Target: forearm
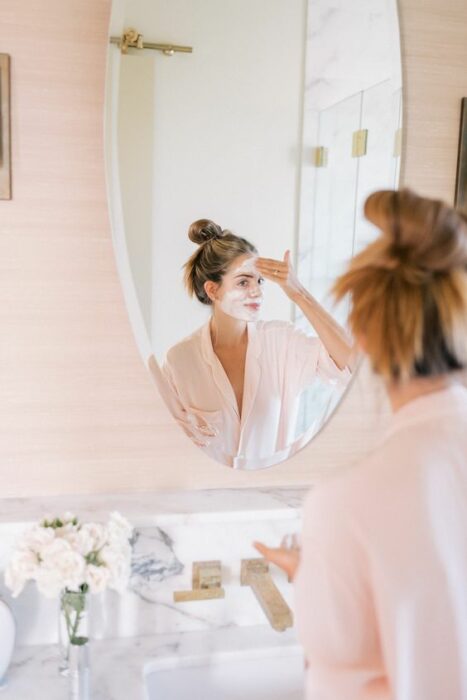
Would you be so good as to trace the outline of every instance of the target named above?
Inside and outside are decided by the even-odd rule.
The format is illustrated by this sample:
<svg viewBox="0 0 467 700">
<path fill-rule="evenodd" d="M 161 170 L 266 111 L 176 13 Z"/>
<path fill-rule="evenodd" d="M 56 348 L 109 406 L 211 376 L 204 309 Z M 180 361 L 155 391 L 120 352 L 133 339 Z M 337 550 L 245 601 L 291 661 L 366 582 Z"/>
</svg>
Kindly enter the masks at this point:
<svg viewBox="0 0 467 700">
<path fill-rule="evenodd" d="M 299 291 L 290 294 L 290 298 L 301 310 L 316 332 L 330 356 L 338 367 L 342 369 L 349 365 L 354 346 L 350 339 L 348 334 L 340 325 L 316 300 L 305 288 L 301 287 Z"/>
</svg>

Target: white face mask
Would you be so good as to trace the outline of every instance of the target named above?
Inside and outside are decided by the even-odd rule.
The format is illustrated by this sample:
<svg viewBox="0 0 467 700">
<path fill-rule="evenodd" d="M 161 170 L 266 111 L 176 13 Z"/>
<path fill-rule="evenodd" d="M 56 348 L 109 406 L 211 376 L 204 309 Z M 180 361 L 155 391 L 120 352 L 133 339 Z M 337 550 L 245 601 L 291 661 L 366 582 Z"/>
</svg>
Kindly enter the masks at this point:
<svg viewBox="0 0 467 700">
<path fill-rule="evenodd" d="M 227 273 L 224 277 L 223 282 L 226 287 L 224 294 L 219 303 L 220 307 L 224 313 L 236 319 L 249 322 L 257 320 L 260 312 L 263 298 L 262 291 L 259 280 L 260 276 L 255 266 L 255 257 L 253 256 L 246 259 L 243 263 Z"/>
</svg>

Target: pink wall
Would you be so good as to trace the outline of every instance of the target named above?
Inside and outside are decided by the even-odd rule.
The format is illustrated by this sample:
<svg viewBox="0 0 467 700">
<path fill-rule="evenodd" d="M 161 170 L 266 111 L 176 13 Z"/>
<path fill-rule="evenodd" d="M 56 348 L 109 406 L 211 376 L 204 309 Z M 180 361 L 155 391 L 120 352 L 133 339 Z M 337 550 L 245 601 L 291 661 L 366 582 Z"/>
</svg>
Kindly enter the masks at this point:
<svg viewBox="0 0 467 700">
<path fill-rule="evenodd" d="M 178 432 L 162 405 L 141 362 L 128 323 L 113 256 L 105 190 L 102 132 L 105 61 L 110 0 L 2 0 L 0 7 L 0 47 L 12 56 L 12 101 L 13 201 L 0 201 L 0 316 L 2 332 L 0 350 L 0 461 L 2 496 L 88 491 L 215 486 L 239 486 L 307 482 L 363 453 L 371 443 L 379 420 L 380 395 L 368 391 L 364 376 L 357 381 L 334 420 L 310 447 L 283 466 L 252 475 L 233 472 L 210 462 Z M 467 6 L 458 0 L 403 0 L 402 23 L 406 60 L 408 128 L 406 182 L 449 197 L 453 190 L 459 97 L 467 93 L 467 41 Z"/>
</svg>

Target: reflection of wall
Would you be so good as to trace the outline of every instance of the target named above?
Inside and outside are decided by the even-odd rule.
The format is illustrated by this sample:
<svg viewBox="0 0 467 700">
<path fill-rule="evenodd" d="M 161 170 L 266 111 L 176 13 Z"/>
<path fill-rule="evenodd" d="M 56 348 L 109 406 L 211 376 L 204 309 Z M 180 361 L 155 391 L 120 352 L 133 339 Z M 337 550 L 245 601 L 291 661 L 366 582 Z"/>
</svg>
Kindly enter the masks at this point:
<svg viewBox="0 0 467 700">
<path fill-rule="evenodd" d="M 236 487 L 310 482 L 341 467 L 366 451 L 373 441 L 378 407 L 370 381 L 356 382 L 333 420 L 316 441 L 288 463 L 261 473 L 234 473 L 209 461 L 181 436 L 153 390 L 131 334 L 111 248 L 102 158 L 102 120 L 106 38 L 109 4 L 104 0 L 50 0 L 46 4 L 37 0 L 2 0 L 0 7 L 0 41 L 3 51 L 12 54 L 12 131 L 14 200 L 1 203 L 0 268 L 0 306 L 2 334 L 0 344 L 0 454 L 2 495 L 160 489 L 171 488 Z M 405 116 L 407 152 L 404 161 L 403 183 L 452 201 L 455 178 L 460 98 L 467 93 L 467 41 L 467 5 L 459 0 L 401 0 L 406 85 Z"/>
<path fill-rule="evenodd" d="M 376 236 L 376 229 L 363 219 L 363 201 L 372 190 L 397 187 L 399 158 L 395 153 L 395 136 L 400 124 L 401 85 L 399 31 L 395 0 L 359 0 L 349 3 L 344 0 L 309 0 L 305 83 L 303 147 L 298 255 L 300 277 L 313 294 L 344 325 L 348 315 L 348 304 L 344 303 L 335 309 L 330 296 L 331 286 L 353 255 Z M 318 383 L 302 395 L 301 428 L 320 420 L 338 403 L 338 398 L 329 387 Z M 367 152 L 363 157 L 352 157 L 352 135 L 362 128 L 368 131 Z M 326 150 L 326 160 L 322 167 L 316 167 L 313 161 L 313 149 L 319 146 Z M 298 313 L 297 322 L 307 328 L 307 321 Z"/>
<path fill-rule="evenodd" d="M 166 349 L 202 324 L 209 312 L 197 302 L 189 300 L 183 287 L 181 267 L 195 249 L 186 237 L 188 226 L 196 218 L 211 218 L 254 242 L 262 254 L 272 257 L 282 256 L 285 249 L 294 247 L 299 156 L 297 145 L 300 133 L 306 1 L 287 2 L 266 0 L 207 0 L 195 3 L 190 0 L 134 0 L 126 6 L 125 26 L 136 26 L 149 39 L 168 40 L 194 46 L 194 54 L 166 57 L 160 54 L 130 55 L 122 59 L 124 70 L 120 84 L 120 100 L 135 116 L 135 125 L 127 121 L 125 133 L 120 129 L 120 143 L 132 143 L 143 132 L 153 131 L 153 142 L 146 150 L 147 167 L 139 170 L 127 166 L 127 158 L 135 158 L 130 148 L 121 154 L 120 165 L 132 180 L 132 196 L 140 183 L 146 194 L 139 198 L 142 211 L 152 211 L 152 242 L 147 241 L 146 261 L 152 261 L 153 272 L 152 300 L 143 299 L 143 306 L 152 305 L 152 341 L 157 357 L 162 358 Z M 264 318 L 290 318 L 290 303 L 274 285 L 267 285 Z M 141 237 L 138 219 L 126 211 L 127 195 L 123 203 L 131 254 Z M 134 82 L 144 83 L 139 100 L 134 98 Z M 148 190 L 146 172 L 149 168 L 153 170 L 152 186 Z M 144 102 L 150 99 L 154 109 L 145 111 Z M 140 288 L 140 296 L 148 290 Z M 126 176 L 123 189 L 129 184 Z"/>
<path fill-rule="evenodd" d="M 379 188 L 396 186 L 397 163 L 399 159 L 394 157 L 395 134 L 400 124 L 400 101 L 401 87 L 399 34 L 396 0 L 359 0 L 349 3 L 344 0 L 309 0 L 305 82 L 303 151 L 301 189 L 301 202 L 298 253 L 301 275 L 321 302 L 330 305 L 328 294 L 330 286 L 347 262 L 376 233 L 362 218 L 362 204 L 368 193 Z M 360 158 L 352 157 L 352 133 L 359 129 L 368 129 L 367 154 Z M 312 150 L 318 146 L 326 148 L 327 160 L 325 167 L 313 167 Z"/>
<path fill-rule="evenodd" d="M 153 182 L 153 159 L 147 155 L 153 153 L 153 140 L 154 101 L 152 92 L 148 87 L 154 81 L 154 62 L 150 60 L 140 60 L 123 60 L 119 62 L 120 81 L 126 88 L 118 93 L 118 127 L 120 163 L 119 169 L 124 227 L 132 276 L 141 310 L 147 328 L 150 335 L 152 318 L 152 287 L 153 281 L 151 256 L 152 252 L 152 229 L 153 207 L 152 198 Z"/>
<path fill-rule="evenodd" d="M 319 0 L 309 0 L 307 45 L 305 111 L 323 110 L 360 91 L 365 90 L 391 77 L 395 87 L 401 86 L 399 34 L 397 4 L 395 0 Z"/>
</svg>

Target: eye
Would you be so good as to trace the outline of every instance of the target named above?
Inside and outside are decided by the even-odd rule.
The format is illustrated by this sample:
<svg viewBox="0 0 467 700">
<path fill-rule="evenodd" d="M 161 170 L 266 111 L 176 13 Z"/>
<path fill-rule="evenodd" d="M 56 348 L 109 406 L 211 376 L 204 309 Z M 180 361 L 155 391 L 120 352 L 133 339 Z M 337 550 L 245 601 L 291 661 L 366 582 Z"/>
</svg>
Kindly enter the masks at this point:
<svg viewBox="0 0 467 700">
<path fill-rule="evenodd" d="M 243 279 L 238 282 L 238 286 L 244 287 L 248 286 L 248 281 L 247 279 Z"/>
</svg>

